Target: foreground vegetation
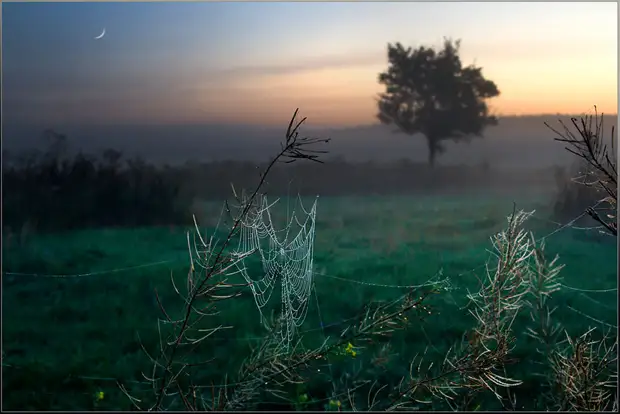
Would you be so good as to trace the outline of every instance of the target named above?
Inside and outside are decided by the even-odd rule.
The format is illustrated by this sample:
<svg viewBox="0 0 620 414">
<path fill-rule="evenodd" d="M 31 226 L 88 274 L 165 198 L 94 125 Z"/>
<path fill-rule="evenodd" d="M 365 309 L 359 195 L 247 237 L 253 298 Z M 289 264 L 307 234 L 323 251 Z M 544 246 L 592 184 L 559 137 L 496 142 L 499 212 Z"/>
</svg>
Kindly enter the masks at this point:
<svg viewBox="0 0 620 414">
<path fill-rule="evenodd" d="M 404 197 L 322 198 L 319 204 L 315 253 L 315 286 L 299 346 L 284 354 L 274 344 L 274 331 L 264 332 L 254 302 L 242 279 L 227 275 L 227 263 L 236 259 L 225 246 L 229 233 L 234 237 L 240 218 L 255 209 L 258 191 L 238 200 L 241 212 L 216 229 L 217 206 L 203 203 L 198 220 L 220 244 L 206 263 L 188 262 L 186 229 L 175 227 L 93 230 L 60 235 L 6 236 L 3 240 L 3 352 L 3 408 L 10 409 L 322 409 L 332 410 L 413 408 L 418 409 L 557 409 L 596 410 L 617 408 L 615 390 L 617 291 L 616 243 L 607 226 L 586 230 L 559 228 L 550 221 L 549 198 L 520 200 L 519 208 L 537 211 L 533 216 L 514 210 L 510 198 Z M 291 122 L 281 156 L 304 159 L 311 155 L 300 143 L 313 144 L 295 135 L 299 126 Z M 272 214 L 282 217 L 287 211 L 282 204 Z M 171 274 L 182 297 L 170 287 Z"/>
<path fill-rule="evenodd" d="M 107 271 L 155 262 L 153 266 L 75 278 L 42 278 L 4 275 L 3 279 L 4 297 L 4 409 L 89 409 L 129 409 L 131 404 L 117 387 L 116 379 L 141 397 L 148 396 L 149 385 L 141 374 L 150 372 L 149 359 L 143 354 L 137 334 L 151 355 L 157 352 L 159 307 L 153 293 L 156 288 L 161 301 L 171 308 L 177 301 L 170 284 L 170 272 L 181 279 L 188 270 L 187 247 L 183 228 L 153 228 L 80 231 L 68 234 L 30 237 L 21 246 L 4 244 L 4 271 L 47 274 L 71 274 Z M 421 285 L 443 268 L 443 275 L 451 278 L 453 289 L 434 296 L 428 303 L 433 312 L 390 340 L 392 359 L 387 361 L 353 341 L 359 352 L 356 358 L 332 356 L 336 379 L 362 362 L 373 372 L 380 372 L 382 376 L 398 375 L 402 362 L 429 346 L 428 358 L 435 358 L 461 339 L 472 319 L 462 307 L 466 304 L 465 292 L 477 289 L 477 276 L 483 275 L 489 236 L 505 226 L 505 211 L 512 209 L 512 200 L 492 198 L 466 201 L 457 197 L 366 197 L 320 199 L 315 253 L 316 293 L 324 325 L 339 323 L 322 333 L 315 300 L 311 300 L 308 318 L 302 330 L 314 330 L 303 335 L 308 347 L 328 336 L 338 335 L 369 300 L 395 300 L 408 289 L 372 285 Z M 572 335 L 578 335 L 592 326 L 607 328 L 603 323 L 614 324 L 617 313 L 615 244 L 588 232 L 565 229 L 547 239 L 547 254 L 561 256 L 563 284 L 578 289 L 599 290 L 603 293 L 562 288 L 552 296 L 551 304 L 560 306 L 552 316 Z M 213 317 L 214 326 L 224 323 L 234 328 L 220 331 L 202 345 L 199 354 L 216 359 L 194 380 L 204 385 L 221 380 L 223 371 L 235 375 L 229 364 L 240 364 L 264 334 L 252 298 L 245 296 L 222 303 L 221 314 Z M 522 336 L 515 351 L 519 377 L 527 380 L 528 387 L 516 389 L 522 405 L 531 400 L 528 393 L 542 381 L 531 374 L 528 356 L 535 354 L 535 342 Z M 331 396 L 331 389 L 323 383 L 331 377 L 322 376 L 304 392 L 308 394 L 308 408 L 322 409 Z M 528 223 L 541 236 L 553 232 L 558 227 L 535 218 L 545 215 L 544 200 L 524 200 L 523 208 L 538 210 Z M 514 332 L 521 332 L 530 325 L 526 313 L 515 321 Z M 591 274 L 591 262 L 600 264 L 595 278 L 583 276 Z M 582 312 L 603 322 L 597 324 L 576 312 Z M 219 204 L 204 205 L 206 211 L 217 211 Z M 106 397 L 98 403 L 95 396 L 101 390 Z M 279 406 L 286 408 L 286 401 L 277 401 Z"/>
</svg>

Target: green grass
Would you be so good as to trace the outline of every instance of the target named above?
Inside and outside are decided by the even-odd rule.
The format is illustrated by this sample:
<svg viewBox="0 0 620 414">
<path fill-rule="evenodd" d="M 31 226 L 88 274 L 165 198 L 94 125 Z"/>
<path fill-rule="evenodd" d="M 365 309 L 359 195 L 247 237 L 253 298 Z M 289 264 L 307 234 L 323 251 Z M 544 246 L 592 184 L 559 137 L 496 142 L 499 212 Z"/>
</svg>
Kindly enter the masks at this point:
<svg viewBox="0 0 620 414">
<path fill-rule="evenodd" d="M 152 291 L 156 288 L 165 304 L 179 309 L 179 301 L 172 290 L 169 275 L 185 276 L 189 264 L 184 228 L 144 228 L 93 230 L 46 236 L 33 235 L 22 241 L 3 239 L 3 271 L 42 274 L 95 274 L 74 278 L 58 278 L 3 274 L 3 409 L 73 410 L 78 409 L 131 409 L 128 401 L 115 384 L 117 379 L 139 395 L 148 395 L 149 389 L 141 373 L 152 368 L 137 339 L 137 332 L 150 353 L 158 350 L 157 318 L 160 314 Z M 483 197 L 415 197 L 357 197 L 319 199 L 315 248 L 316 300 L 312 299 L 304 328 L 307 343 L 317 343 L 326 335 L 337 334 L 345 325 L 320 329 L 319 309 L 324 325 L 337 323 L 354 316 L 367 301 L 396 298 L 406 290 L 376 285 L 414 285 L 424 283 L 442 269 L 445 276 L 450 276 L 456 289 L 433 298 L 434 312 L 424 322 L 412 324 L 409 330 L 394 337 L 392 345 L 399 356 L 384 375 L 402 375 L 402 361 L 428 346 L 431 356 L 445 352 L 474 322 L 464 309 L 466 289 L 475 290 L 490 248 L 489 237 L 504 228 L 514 205 L 510 199 Z M 560 306 L 554 315 L 570 333 L 577 334 L 596 324 L 572 310 L 568 306 L 615 326 L 617 315 L 617 251 L 615 239 L 589 235 L 581 230 L 565 229 L 547 238 L 547 254 L 561 256 L 563 283 L 576 289 L 605 290 L 609 292 L 585 292 L 564 288 L 553 297 L 553 304 Z M 247 356 L 252 342 L 263 333 L 253 299 L 246 296 L 225 303 L 218 318 L 235 328 L 225 330 L 199 348 L 203 354 L 216 359 L 201 380 L 218 379 Z M 529 225 L 538 238 L 552 232 L 556 227 L 545 220 L 547 200 L 539 196 L 519 200 L 518 208 L 538 210 Z M 534 345 L 521 336 L 515 354 L 523 361 L 514 372 L 534 382 L 528 359 Z M 199 223 L 214 226 L 220 206 L 206 203 Z M 527 321 L 526 315 L 516 321 L 515 332 L 522 332 Z M 104 390 L 105 398 L 97 403 L 94 394 Z M 522 402 L 533 389 L 522 388 Z M 335 366 L 332 375 L 337 376 L 343 366 Z M 121 270 L 146 263 L 153 266 Z M 284 201 L 278 208 L 280 213 L 286 212 Z"/>
</svg>

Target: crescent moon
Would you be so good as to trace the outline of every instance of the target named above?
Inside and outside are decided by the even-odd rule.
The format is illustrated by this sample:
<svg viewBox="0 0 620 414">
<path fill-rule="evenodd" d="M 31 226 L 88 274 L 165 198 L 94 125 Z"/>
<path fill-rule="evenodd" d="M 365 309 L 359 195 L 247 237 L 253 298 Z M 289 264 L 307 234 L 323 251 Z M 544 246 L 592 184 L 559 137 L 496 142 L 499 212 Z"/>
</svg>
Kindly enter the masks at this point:
<svg viewBox="0 0 620 414">
<path fill-rule="evenodd" d="M 102 33 L 98 36 L 93 39 L 99 39 L 103 37 L 104 37 L 106 31 L 104 27 Z"/>
</svg>

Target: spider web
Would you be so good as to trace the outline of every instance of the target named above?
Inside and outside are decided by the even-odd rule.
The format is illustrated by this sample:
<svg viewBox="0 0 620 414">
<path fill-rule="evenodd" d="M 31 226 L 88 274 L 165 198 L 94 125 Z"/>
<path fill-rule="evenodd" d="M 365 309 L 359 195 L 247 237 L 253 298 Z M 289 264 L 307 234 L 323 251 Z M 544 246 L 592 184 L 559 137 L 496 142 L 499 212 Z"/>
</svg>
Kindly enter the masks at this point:
<svg viewBox="0 0 620 414">
<path fill-rule="evenodd" d="M 308 310 L 308 303 L 312 288 L 313 278 L 313 255 L 317 199 L 308 211 L 299 203 L 305 219 L 301 223 L 294 210 L 283 229 L 275 229 L 270 209 L 278 202 L 269 204 L 266 197 L 262 197 L 256 208 L 250 210 L 241 223 L 239 241 L 236 253 L 241 259 L 237 264 L 238 271 L 248 283 L 259 311 L 262 323 L 269 328 L 263 310 L 268 303 L 279 281 L 281 288 L 281 309 L 279 331 L 284 346 L 288 349 L 294 337 L 296 330 L 304 323 Z M 250 276 L 245 260 L 251 253 L 258 253 L 262 263 L 262 277 L 255 279 Z M 293 238 L 291 229 L 300 228 Z"/>
</svg>

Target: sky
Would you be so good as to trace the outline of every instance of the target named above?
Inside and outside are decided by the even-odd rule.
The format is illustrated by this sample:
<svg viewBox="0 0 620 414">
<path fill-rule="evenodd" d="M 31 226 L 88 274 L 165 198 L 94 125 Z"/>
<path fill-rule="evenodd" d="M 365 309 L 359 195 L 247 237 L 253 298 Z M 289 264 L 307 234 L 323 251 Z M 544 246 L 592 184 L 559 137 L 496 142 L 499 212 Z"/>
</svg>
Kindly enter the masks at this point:
<svg viewBox="0 0 620 414">
<path fill-rule="evenodd" d="M 461 39 L 461 56 L 464 66 L 473 63 L 483 68 L 483 75 L 496 83 L 502 94 L 488 103 L 496 115 L 583 113 L 596 104 L 604 113 L 617 113 L 618 74 L 617 61 L 618 16 L 617 3 L 575 3 L 355 2 L 270 2 L 14 3 L 2 3 L 3 118 L 4 122 L 47 124 L 241 124 L 286 125 L 296 107 L 317 126 L 344 126 L 376 123 L 376 96 L 383 88 L 377 81 L 377 74 L 387 69 L 387 43 L 400 42 L 407 46 L 441 46 L 444 38 Z M 94 40 L 105 29 L 105 37 Z"/>
</svg>

